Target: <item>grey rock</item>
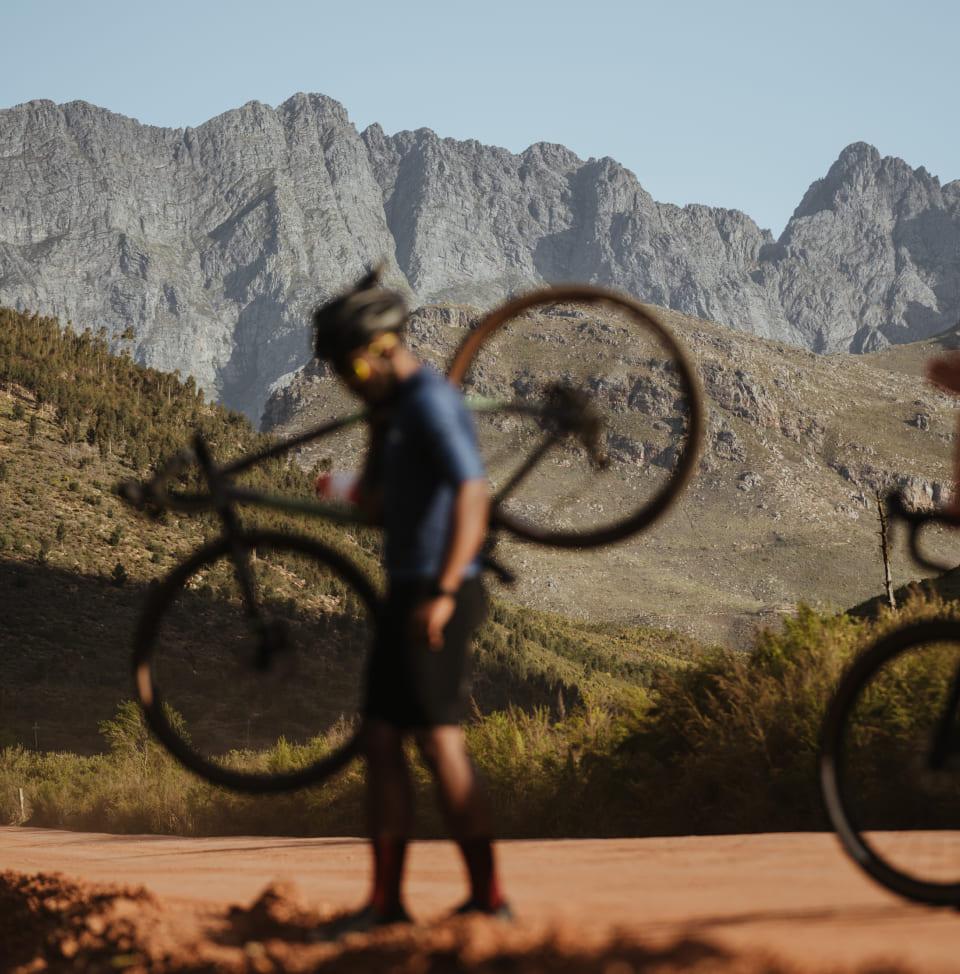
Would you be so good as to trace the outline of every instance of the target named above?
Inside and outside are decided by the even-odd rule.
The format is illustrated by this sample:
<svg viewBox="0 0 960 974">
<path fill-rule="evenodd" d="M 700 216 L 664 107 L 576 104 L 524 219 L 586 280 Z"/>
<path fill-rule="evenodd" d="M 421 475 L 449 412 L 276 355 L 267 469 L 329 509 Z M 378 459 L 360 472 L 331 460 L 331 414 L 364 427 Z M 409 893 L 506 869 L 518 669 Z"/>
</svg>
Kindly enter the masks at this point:
<svg viewBox="0 0 960 974">
<path fill-rule="evenodd" d="M 768 258 L 777 272 L 781 306 L 805 346 L 817 351 L 872 351 L 868 337 L 875 331 L 897 344 L 928 337 L 955 324 L 960 310 L 960 181 L 941 187 L 937 178 L 896 158 L 881 158 L 876 149 L 861 142 L 846 147 L 825 178 L 812 184 Z"/>
<path fill-rule="evenodd" d="M 869 352 L 943 331 L 956 323 L 960 306 L 960 182 L 941 187 L 936 178 L 859 142 L 845 149 L 826 177 L 810 188 L 778 242 L 740 211 L 692 205 L 683 208 L 655 202 L 632 173 L 610 158 L 584 161 L 562 146 L 538 143 L 519 154 L 469 141 L 443 139 L 427 129 L 387 136 L 377 124 L 358 134 L 342 105 L 322 95 L 297 94 L 276 109 L 254 102 L 191 129 L 154 128 L 79 101 L 60 106 L 40 100 L 0 112 L 0 301 L 17 308 L 34 308 L 114 337 L 133 325 L 135 361 L 192 376 L 207 393 L 259 421 L 266 399 L 309 360 L 308 318 L 311 307 L 355 279 L 371 261 L 385 260 L 387 281 L 419 304 L 468 306 L 473 317 L 517 292 L 557 281 L 593 282 L 630 293 L 648 302 L 818 352 Z M 738 388 L 717 389 L 748 411 L 760 409 L 756 383 L 745 373 Z"/>
<path fill-rule="evenodd" d="M 746 461 L 747 455 L 740 439 L 734 431 L 725 420 L 720 420 L 711 431 L 711 437 L 708 443 L 708 457 L 724 460 L 740 462 Z M 711 469 L 716 469 L 714 464 Z"/>
<path fill-rule="evenodd" d="M 874 327 L 864 326 L 854 336 L 850 346 L 849 351 L 855 354 L 866 354 L 883 350 L 890 347 L 890 342 L 883 333 Z"/>
<path fill-rule="evenodd" d="M 746 419 L 759 426 L 776 426 L 779 421 L 779 410 L 775 401 L 764 387 L 762 383 L 747 371 L 741 368 L 730 368 L 726 363 L 716 362 L 704 366 L 704 381 L 710 397 L 717 405 L 738 417 Z"/>
<path fill-rule="evenodd" d="M 149 127 L 78 101 L 62 106 L 37 101 L 0 113 L 0 301 L 18 308 L 31 307 L 113 335 L 133 325 L 135 361 L 193 376 L 206 392 L 258 419 L 269 385 L 308 360 L 307 314 L 312 304 L 341 287 L 362 270 L 371 254 L 391 256 L 392 242 L 363 145 L 339 104 L 321 96 L 298 95 L 276 110 L 253 102 L 194 129 L 174 130 Z M 406 286 L 393 261 L 387 276 Z"/>
</svg>

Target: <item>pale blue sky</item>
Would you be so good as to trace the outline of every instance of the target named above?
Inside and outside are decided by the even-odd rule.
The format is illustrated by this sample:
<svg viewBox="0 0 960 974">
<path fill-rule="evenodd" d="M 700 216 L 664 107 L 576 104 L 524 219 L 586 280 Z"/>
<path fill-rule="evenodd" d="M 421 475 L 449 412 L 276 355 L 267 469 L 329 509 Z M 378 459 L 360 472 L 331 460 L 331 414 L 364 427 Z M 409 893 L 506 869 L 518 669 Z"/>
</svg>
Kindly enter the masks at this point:
<svg viewBox="0 0 960 974">
<path fill-rule="evenodd" d="M 774 0 L 535 0 L 411 0 L 400 2 L 201 0 L 142 3 L 130 0 L 6 0 L 1 16 L 7 57 L 0 78 L 0 109 L 41 97 L 61 103 L 81 99 L 156 126 L 190 127 L 253 99 L 276 107 L 297 91 L 320 92 L 341 101 L 358 130 L 378 121 L 388 134 L 427 126 L 443 138 L 472 139 L 518 152 L 538 140 L 563 144 L 582 158 L 610 156 L 632 171 L 655 200 L 683 205 L 690 202 L 741 209 L 777 236 L 812 181 L 824 176 L 845 145 L 862 140 L 948 182 L 960 177 L 960 144 L 954 64 L 960 29 L 960 4 L 953 0 L 781 2 Z"/>
</svg>

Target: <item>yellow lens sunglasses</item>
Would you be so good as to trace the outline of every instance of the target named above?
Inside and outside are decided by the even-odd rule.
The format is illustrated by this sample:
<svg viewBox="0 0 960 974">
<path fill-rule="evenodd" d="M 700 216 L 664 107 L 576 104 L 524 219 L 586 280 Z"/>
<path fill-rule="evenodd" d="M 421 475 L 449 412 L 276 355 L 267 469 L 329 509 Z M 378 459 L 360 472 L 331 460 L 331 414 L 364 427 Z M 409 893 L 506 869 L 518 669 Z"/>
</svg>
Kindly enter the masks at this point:
<svg viewBox="0 0 960 974">
<path fill-rule="evenodd" d="M 360 383 L 365 383 L 372 374 L 372 368 L 366 357 L 379 358 L 397 345 L 399 340 L 396 334 L 392 332 L 385 332 L 365 346 L 347 356 L 343 367 L 340 371 L 350 379 L 355 380 Z"/>
</svg>

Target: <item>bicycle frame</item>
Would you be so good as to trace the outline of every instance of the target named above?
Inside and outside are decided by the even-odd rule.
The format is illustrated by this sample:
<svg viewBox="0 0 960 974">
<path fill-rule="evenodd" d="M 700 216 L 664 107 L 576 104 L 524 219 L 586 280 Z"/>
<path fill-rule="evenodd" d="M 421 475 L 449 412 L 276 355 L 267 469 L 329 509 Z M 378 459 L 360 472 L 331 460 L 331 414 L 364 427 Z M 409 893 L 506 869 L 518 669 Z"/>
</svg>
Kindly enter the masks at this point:
<svg viewBox="0 0 960 974">
<path fill-rule="evenodd" d="M 342 505 L 302 499 L 258 491 L 230 482 L 230 478 L 261 463 L 283 455 L 296 448 L 370 418 L 368 409 L 360 409 L 238 459 L 221 467 L 215 466 L 199 433 L 192 447 L 183 450 L 146 482 L 127 482 L 121 486 L 121 494 L 132 504 L 149 502 L 161 507 L 192 513 L 212 509 L 224 516 L 230 505 L 236 503 L 259 506 L 290 513 L 300 513 L 342 523 L 363 523 L 364 517 L 358 510 Z M 536 417 L 543 421 L 544 437 L 491 498 L 492 522 L 496 525 L 496 509 L 524 479 L 556 442 L 570 435 L 579 436 L 593 462 L 602 467 L 605 461 L 595 441 L 596 418 L 586 401 L 559 386 L 548 388 L 549 404 L 545 407 L 488 397 L 467 397 L 467 405 L 474 412 L 500 411 Z M 193 465 L 200 465 L 210 490 L 208 494 L 169 494 L 169 482 Z"/>
<path fill-rule="evenodd" d="M 233 505 L 242 504 L 317 517 L 340 523 L 363 523 L 365 518 L 358 508 L 268 493 L 244 487 L 230 481 L 235 475 L 312 441 L 370 418 L 368 409 L 361 409 L 218 467 L 214 462 L 201 435 L 195 435 L 193 447 L 184 449 L 145 483 L 129 482 L 121 486 L 121 494 L 132 504 L 151 502 L 161 508 L 191 513 L 214 509 L 220 518 L 224 535 L 230 543 L 248 617 L 259 639 L 254 664 L 266 668 L 272 655 L 283 647 L 284 632 L 273 630 L 263 622 L 255 582 L 248 561 L 236 540 L 242 531 Z M 475 412 L 501 411 L 540 418 L 545 432 L 539 443 L 491 498 L 491 528 L 497 528 L 497 507 L 518 486 L 557 441 L 573 434 L 580 438 L 592 462 L 602 467 L 605 462 L 597 443 L 598 418 L 583 396 L 557 386 L 547 388 L 547 408 L 488 397 L 468 397 L 467 406 Z M 208 490 L 206 494 L 171 495 L 167 487 L 172 480 L 194 464 L 201 468 Z M 516 581 L 513 572 L 493 557 L 496 535 L 491 531 L 482 554 L 484 566 L 507 585 Z"/>
<path fill-rule="evenodd" d="M 942 714 L 937 721 L 928 756 L 928 768 L 933 771 L 942 770 L 950 758 L 960 752 L 960 741 L 956 725 L 957 708 L 960 701 L 960 669 L 953 677 Z"/>
</svg>

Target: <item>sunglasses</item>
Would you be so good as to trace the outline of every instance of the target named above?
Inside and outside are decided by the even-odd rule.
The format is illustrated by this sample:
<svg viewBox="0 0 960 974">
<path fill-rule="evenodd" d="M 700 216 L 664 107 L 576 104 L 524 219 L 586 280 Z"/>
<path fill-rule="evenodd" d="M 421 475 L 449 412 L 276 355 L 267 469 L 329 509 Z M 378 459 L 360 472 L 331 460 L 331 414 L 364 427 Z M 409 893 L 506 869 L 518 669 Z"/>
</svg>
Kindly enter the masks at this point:
<svg viewBox="0 0 960 974">
<path fill-rule="evenodd" d="M 338 372 L 348 380 L 364 383 L 371 377 L 373 371 L 367 358 L 380 358 L 397 345 L 399 340 L 395 333 L 385 332 L 365 346 L 352 352 L 337 362 L 336 367 Z"/>
</svg>

